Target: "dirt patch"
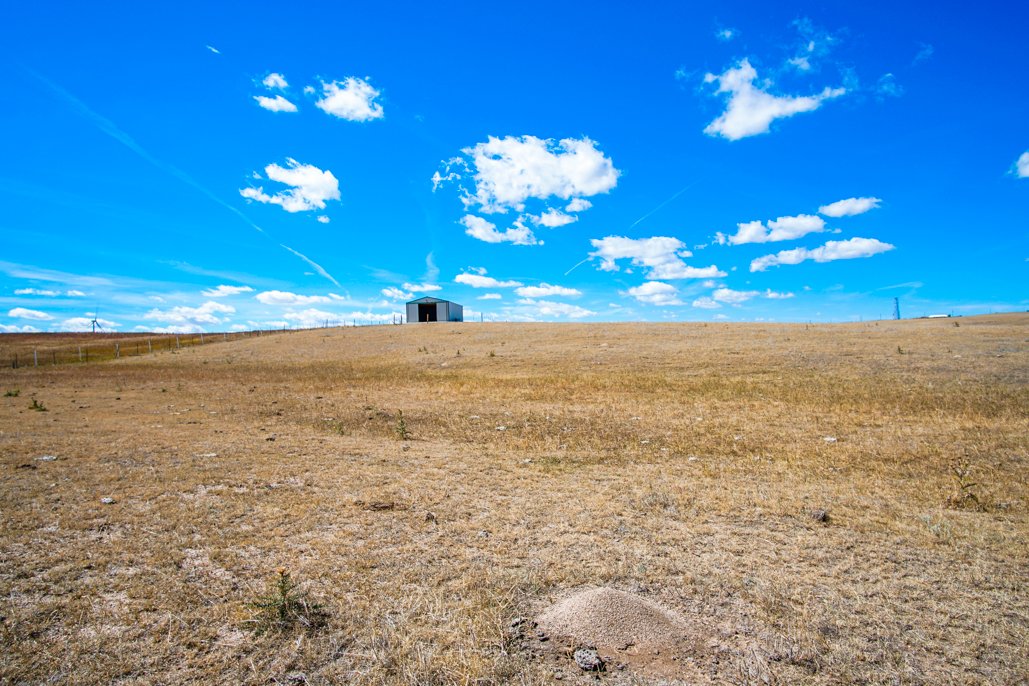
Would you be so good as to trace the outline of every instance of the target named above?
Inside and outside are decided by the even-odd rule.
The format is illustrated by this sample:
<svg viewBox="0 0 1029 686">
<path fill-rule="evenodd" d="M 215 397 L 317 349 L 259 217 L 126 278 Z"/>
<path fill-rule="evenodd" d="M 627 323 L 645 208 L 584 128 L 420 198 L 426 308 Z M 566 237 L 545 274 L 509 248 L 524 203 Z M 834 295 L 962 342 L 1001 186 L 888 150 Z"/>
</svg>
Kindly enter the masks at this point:
<svg viewBox="0 0 1029 686">
<path fill-rule="evenodd" d="M 596 647 L 607 671 L 628 669 L 650 675 L 681 678 L 692 674 L 693 667 L 689 664 L 697 655 L 698 637 L 704 632 L 699 625 L 690 623 L 686 618 L 671 610 L 639 596 L 608 587 L 601 587 L 578 592 L 547 608 L 536 618 L 537 638 L 550 645 L 548 653 L 569 654 L 582 647 Z"/>
</svg>

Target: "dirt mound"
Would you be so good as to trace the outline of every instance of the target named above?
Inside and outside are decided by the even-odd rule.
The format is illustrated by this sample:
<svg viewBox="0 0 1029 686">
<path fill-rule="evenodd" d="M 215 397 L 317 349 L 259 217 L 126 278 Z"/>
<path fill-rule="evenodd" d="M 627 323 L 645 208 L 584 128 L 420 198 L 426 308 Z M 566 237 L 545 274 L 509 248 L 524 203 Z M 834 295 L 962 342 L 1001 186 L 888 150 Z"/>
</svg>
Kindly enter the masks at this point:
<svg viewBox="0 0 1029 686">
<path fill-rule="evenodd" d="M 682 617 L 652 602 L 638 596 L 607 587 L 602 587 L 578 593 L 546 609 L 536 620 L 540 629 L 549 634 L 596 646 L 623 650 L 629 646 L 646 647 L 661 647 L 675 644 L 685 635 L 686 623 Z"/>
</svg>

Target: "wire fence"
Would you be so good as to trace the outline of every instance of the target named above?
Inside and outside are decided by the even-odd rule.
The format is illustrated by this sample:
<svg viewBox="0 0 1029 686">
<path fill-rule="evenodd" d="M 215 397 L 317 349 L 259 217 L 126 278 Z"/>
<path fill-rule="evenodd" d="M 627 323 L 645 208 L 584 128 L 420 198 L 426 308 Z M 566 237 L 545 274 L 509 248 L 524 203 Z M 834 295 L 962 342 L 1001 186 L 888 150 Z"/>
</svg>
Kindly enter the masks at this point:
<svg viewBox="0 0 1029 686">
<path fill-rule="evenodd" d="M 20 368 L 92 363 L 186 349 L 193 347 L 265 336 L 286 334 L 310 329 L 294 328 L 285 328 L 217 333 L 155 334 L 94 334 L 76 335 L 69 341 L 66 335 L 58 335 L 52 344 L 37 335 L 22 344 L 8 346 L 8 350 L 0 352 L 0 361 L 7 357 L 5 366 L 15 369 Z M 326 322 L 325 326 L 315 328 L 335 328 L 402 323 L 399 321 L 369 322 L 358 320 Z M 10 334 L 16 338 L 22 334 Z"/>
</svg>

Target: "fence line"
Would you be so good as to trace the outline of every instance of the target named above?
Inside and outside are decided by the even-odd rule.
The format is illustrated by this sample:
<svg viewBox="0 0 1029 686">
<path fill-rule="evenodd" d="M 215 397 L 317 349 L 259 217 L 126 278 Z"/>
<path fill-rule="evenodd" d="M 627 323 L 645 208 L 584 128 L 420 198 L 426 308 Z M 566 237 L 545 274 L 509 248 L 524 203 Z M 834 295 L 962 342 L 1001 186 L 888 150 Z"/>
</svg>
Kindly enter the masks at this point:
<svg viewBox="0 0 1029 686">
<path fill-rule="evenodd" d="M 10 353 L 7 362 L 10 368 L 51 366 L 115 360 L 124 357 L 138 357 L 202 346 L 246 338 L 309 330 L 298 328 L 256 329 L 250 331 L 226 331 L 218 333 L 177 333 L 133 336 L 107 342 L 99 341 L 94 344 L 79 342 L 65 346 L 40 346 Z M 358 326 L 359 319 L 340 322 L 330 322 L 336 327 Z M 387 321 L 382 323 L 387 325 L 395 323 Z M 329 328 L 327 321 L 326 326 L 317 328 Z M 368 324 L 381 324 L 377 322 Z"/>
</svg>

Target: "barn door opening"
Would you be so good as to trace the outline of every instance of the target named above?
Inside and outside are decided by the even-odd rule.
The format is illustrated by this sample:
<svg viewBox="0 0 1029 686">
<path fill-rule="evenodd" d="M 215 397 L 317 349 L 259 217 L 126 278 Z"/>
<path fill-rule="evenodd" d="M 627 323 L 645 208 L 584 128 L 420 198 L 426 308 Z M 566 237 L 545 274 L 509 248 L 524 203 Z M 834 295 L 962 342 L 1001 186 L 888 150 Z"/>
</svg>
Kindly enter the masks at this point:
<svg viewBox="0 0 1029 686">
<path fill-rule="evenodd" d="M 437 308 L 435 303 L 430 304 L 418 304 L 418 322 L 433 322 L 437 321 Z"/>
</svg>

